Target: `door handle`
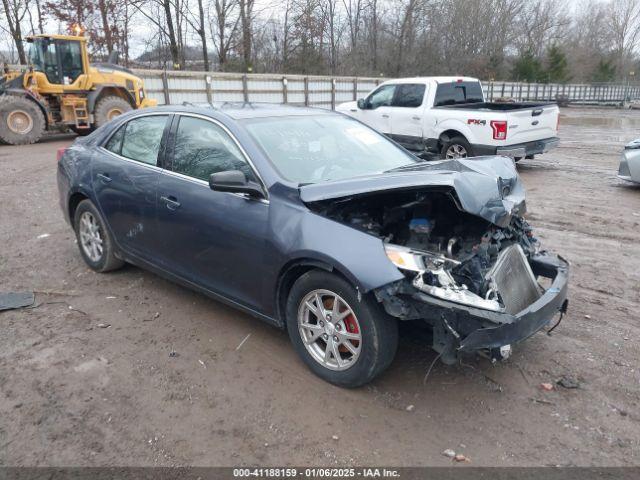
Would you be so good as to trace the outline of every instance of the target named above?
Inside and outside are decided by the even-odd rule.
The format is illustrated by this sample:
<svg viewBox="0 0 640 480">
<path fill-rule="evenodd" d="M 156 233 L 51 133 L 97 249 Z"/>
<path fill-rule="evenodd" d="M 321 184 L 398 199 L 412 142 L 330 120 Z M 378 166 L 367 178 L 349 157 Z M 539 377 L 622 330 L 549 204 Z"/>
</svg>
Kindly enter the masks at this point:
<svg viewBox="0 0 640 480">
<path fill-rule="evenodd" d="M 103 183 L 108 183 L 112 181 L 112 180 L 108 174 L 106 173 L 98 173 L 97 176 Z"/>
<path fill-rule="evenodd" d="M 419 120 L 422 118 L 418 116 L 413 116 L 412 119 L 415 120 Z"/>
<path fill-rule="evenodd" d="M 165 202 L 167 208 L 171 210 L 175 210 L 181 206 L 181 205 L 174 196 L 161 196 L 160 199 L 164 202 Z"/>
<path fill-rule="evenodd" d="M 389 115 L 387 114 L 382 114 L 382 117 L 385 118 L 389 118 Z"/>
</svg>

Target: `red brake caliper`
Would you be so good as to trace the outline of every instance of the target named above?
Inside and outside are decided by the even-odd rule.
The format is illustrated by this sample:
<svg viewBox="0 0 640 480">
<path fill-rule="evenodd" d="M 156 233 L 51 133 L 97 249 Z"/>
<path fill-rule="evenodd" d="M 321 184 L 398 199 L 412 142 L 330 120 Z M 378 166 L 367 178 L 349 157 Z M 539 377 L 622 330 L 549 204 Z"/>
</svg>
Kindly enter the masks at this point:
<svg viewBox="0 0 640 480">
<path fill-rule="evenodd" d="M 352 313 L 344 319 L 344 322 L 347 332 L 352 333 L 359 333 L 358 325 Z M 346 340 L 351 341 L 354 346 L 358 346 L 358 340 Z M 340 347 L 340 351 L 346 352 L 347 348 L 341 345 Z"/>
</svg>

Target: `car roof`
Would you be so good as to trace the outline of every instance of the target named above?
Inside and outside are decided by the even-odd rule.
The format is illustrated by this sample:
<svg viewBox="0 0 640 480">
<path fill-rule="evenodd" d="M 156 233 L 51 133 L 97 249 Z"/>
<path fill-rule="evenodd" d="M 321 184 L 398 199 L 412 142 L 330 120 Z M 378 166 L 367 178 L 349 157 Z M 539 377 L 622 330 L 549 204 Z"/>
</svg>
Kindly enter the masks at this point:
<svg viewBox="0 0 640 480">
<path fill-rule="evenodd" d="M 223 102 L 201 103 L 192 103 L 186 102 L 181 105 L 167 106 L 158 107 L 154 110 L 163 111 L 168 111 L 190 113 L 198 113 L 207 115 L 216 114 L 222 114 L 235 120 L 241 119 L 298 116 L 321 115 L 330 115 L 334 113 L 329 110 L 309 107 L 284 104 L 256 103 L 248 102 Z"/>
</svg>

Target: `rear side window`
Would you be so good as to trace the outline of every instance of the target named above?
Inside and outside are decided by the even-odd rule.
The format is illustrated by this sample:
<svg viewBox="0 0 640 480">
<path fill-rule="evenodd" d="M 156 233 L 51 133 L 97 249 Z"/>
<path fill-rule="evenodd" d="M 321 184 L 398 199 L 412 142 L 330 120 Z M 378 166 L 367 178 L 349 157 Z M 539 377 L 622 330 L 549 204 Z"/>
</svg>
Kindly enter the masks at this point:
<svg viewBox="0 0 640 480">
<path fill-rule="evenodd" d="M 186 116 L 182 116 L 179 121 L 174 150 L 172 165 L 172 171 L 202 180 L 208 181 L 211 174 L 224 171 L 235 170 L 242 171 L 248 180 L 255 180 L 255 176 L 250 166 L 233 140 L 219 125 L 207 120 Z"/>
<path fill-rule="evenodd" d="M 168 116 L 164 115 L 155 115 L 136 118 L 130 121 L 115 134 L 104 147 L 124 157 L 150 165 L 156 165 L 161 141 Z M 113 139 L 119 135 L 123 135 L 120 150 L 117 150 L 117 139 Z M 115 142 L 113 146 L 114 150 L 110 148 L 112 141 Z"/>
<path fill-rule="evenodd" d="M 442 83 L 437 86 L 434 106 L 442 106 L 469 103 L 476 103 L 483 102 L 483 93 L 479 82 L 450 82 L 446 83 Z"/>
<path fill-rule="evenodd" d="M 395 97 L 392 105 L 396 107 L 415 108 L 421 106 L 425 91 L 425 84 L 401 84 L 397 86 Z"/>
</svg>

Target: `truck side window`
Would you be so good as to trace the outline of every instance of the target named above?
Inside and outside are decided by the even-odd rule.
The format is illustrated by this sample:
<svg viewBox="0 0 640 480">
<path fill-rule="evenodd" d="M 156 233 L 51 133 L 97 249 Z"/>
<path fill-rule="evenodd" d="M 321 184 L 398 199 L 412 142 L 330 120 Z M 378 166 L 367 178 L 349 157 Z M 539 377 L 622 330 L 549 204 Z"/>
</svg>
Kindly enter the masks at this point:
<svg viewBox="0 0 640 480">
<path fill-rule="evenodd" d="M 396 107 L 415 108 L 421 106 L 423 101 L 425 90 L 425 84 L 401 84 L 398 85 L 395 97 L 392 106 Z"/>
<path fill-rule="evenodd" d="M 396 89 L 396 85 L 384 85 L 371 94 L 367 102 L 369 109 L 375 109 L 382 106 L 390 106 Z"/>
<path fill-rule="evenodd" d="M 479 82 L 449 82 L 447 83 L 442 83 L 437 86 L 434 104 L 435 107 L 468 103 L 476 103 L 483 102 L 483 93 Z"/>
</svg>

